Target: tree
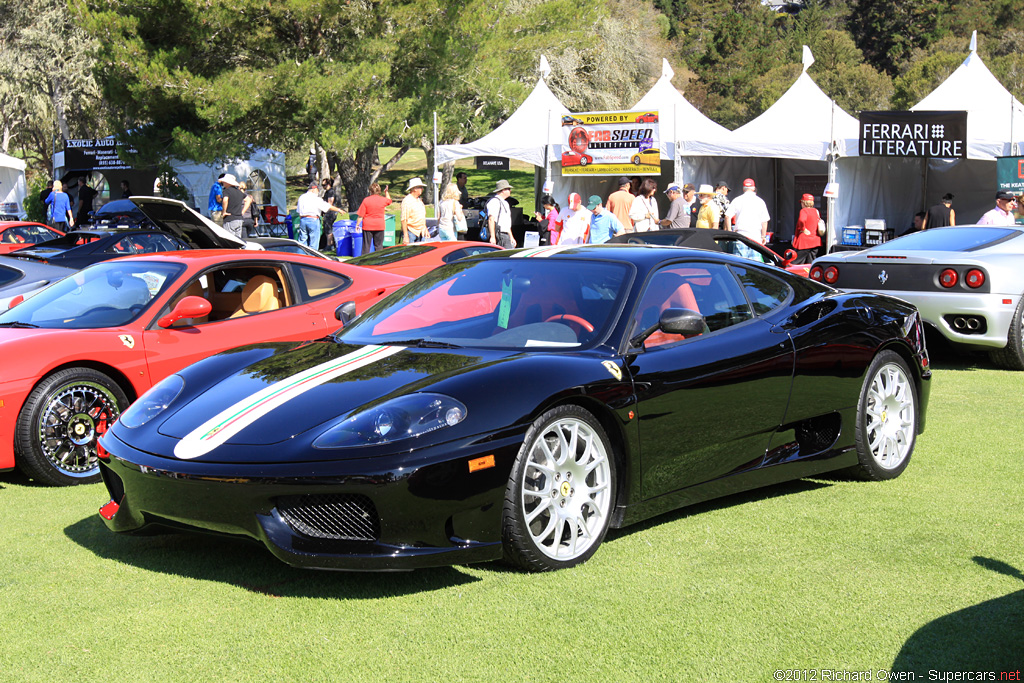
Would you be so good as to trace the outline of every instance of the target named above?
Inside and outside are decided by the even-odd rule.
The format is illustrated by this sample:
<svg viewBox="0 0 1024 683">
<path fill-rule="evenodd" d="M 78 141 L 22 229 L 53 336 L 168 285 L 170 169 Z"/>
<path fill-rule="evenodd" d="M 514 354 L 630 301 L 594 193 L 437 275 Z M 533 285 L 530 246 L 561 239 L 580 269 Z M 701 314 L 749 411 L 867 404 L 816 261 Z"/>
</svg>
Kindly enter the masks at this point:
<svg viewBox="0 0 1024 683">
<path fill-rule="evenodd" d="M 939 27 L 947 8 L 947 2 L 939 0 L 856 0 L 855 9 L 851 16 L 850 29 L 859 47 L 872 66 L 893 76 L 898 72 L 901 64 L 911 57 L 913 50 L 923 48 L 940 35 Z"/>
</svg>

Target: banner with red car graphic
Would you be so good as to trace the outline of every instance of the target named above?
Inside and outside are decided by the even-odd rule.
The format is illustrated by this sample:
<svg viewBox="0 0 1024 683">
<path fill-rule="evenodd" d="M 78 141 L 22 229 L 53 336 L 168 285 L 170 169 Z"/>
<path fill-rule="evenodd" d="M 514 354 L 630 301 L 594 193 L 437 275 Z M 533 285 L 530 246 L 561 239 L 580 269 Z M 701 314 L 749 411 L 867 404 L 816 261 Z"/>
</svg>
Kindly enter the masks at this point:
<svg viewBox="0 0 1024 683">
<path fill-rule="evenodd" d="M 641 175 L 660 175 L 659 128 L 657 111 L 633 111 L 629 112 L 590 112 L 571 114 L 562 117 L 562 141 L 561 172 L 562 176 L 579 175 L 600 176 Z"/>
</svg>

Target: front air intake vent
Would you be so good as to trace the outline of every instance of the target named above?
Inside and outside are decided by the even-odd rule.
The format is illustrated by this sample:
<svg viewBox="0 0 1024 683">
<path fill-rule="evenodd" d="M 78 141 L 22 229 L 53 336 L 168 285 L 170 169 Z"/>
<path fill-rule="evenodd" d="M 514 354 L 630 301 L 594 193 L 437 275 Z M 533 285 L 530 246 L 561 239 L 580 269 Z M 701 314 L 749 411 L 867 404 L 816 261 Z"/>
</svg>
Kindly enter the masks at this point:
<svg viewBox="0 0 1024 683">
<path fill-rule="evenodd" d="M 374 504 L 367 496 L 356 494 L 313 494 L 281 497 L 277 501 L 277 509 L 286 523 L 296 532 L 312 538 L 352 541 L 377 541 L 380 533 L 380 523 Z"/>
</svg>

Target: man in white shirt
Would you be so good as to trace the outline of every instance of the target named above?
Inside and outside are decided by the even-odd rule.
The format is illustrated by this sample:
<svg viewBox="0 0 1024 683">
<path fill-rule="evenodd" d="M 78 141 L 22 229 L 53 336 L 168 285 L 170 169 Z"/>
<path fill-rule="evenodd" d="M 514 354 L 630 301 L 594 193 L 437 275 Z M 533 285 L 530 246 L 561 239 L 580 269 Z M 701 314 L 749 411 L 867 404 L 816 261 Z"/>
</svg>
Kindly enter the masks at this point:
<svg viewBox="0 0 1024 683">
<path fill-rule="evenodd" d="M 732 230 L 741 234 L 756 242 L 762 244 L 766 242 L 768 224 L 770 217 L 766 204 L 756 193 L 756 187 L 753 179 L 748 178 L 743 181 L 743 194 L 731 201 L 726 213 L 726 225 L 732 225 Z M 734 226 L 732 220 L 735 216 L 735 222 Z"/>
<path fill-rule="evenodd" d="M 333 209 L 331 205 L 319 197 L 319 185 L 315 181 L 310 183 L 308 191 L 299 197 L 296 208 L 300 218 L 299 226 L 295 233 L 295 239 L 315 250 L 319 249 L 321 229 L 320 215 Z"/>
<path fill-rule="evenodd" d="M 570 213 L 563 221 L 563 226 L 558 245 L 573 244 L 585 244 L 589 236 L 590 222 L 593 215 L 582 203 L 580 195 L 576 193 L 571 193 L 568 200 Z"/>
<path fill-rule="evenodd" d="M 1012 192 L 1006 191 L 1000 191 L 996 193 L 996 207 L 985 213 L 978 221 L 977 225 L 985 225 L 1006 226 L 1015 224 L 1015 218 L 1013 212 L 1015 205 L 1016 199 Z"/>
<path fill-rule="evenodd" d="M 511 194 L 511 184 L 505 179 L 497 181 L 494 195 L 488 200 L 486 205 L 489 241 L 505 249 L 515 248 L 517 243 L 511 231 L 511 210 L 506 200 Z"/>
</svg>

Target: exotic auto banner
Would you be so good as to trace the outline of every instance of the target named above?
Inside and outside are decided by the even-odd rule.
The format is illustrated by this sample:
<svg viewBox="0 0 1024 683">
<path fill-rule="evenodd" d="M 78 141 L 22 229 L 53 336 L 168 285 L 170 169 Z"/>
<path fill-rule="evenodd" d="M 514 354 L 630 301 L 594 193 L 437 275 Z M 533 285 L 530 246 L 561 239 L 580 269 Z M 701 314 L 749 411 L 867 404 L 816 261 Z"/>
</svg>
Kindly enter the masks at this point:
<svg viewBox="0 0 1024 683">
<path fill-rule="evenodd" d="M 945 158 L 965 158 L 967 147 L 967 111 L 936 111 L 922 112 L 900 111 L 877 111 L 873 112 L 861 112 L 859 118 L 859 154 L 863 156 Z"/>
<path fill-rule="evenodd" d="M 64 167 L 68 170 L 132 170 L 132 166 L 122 161 L 118 154 L 119 143 L 112 137 L 91 139 L 73 139 L 64 141 Z M 138 153 L 133 147 L 128 147 L 127 151 L 132 154 Z"/>
<path fill-rule="evenodd" d="M 561 172 L 563 176 L 580 175 L 600 176 L 637 175 L 660 175 L 659 128 L 657 111 L 637 111 L 633 112 L 589 112 L 562 116 L 562 141 Z"/>
</svg>

